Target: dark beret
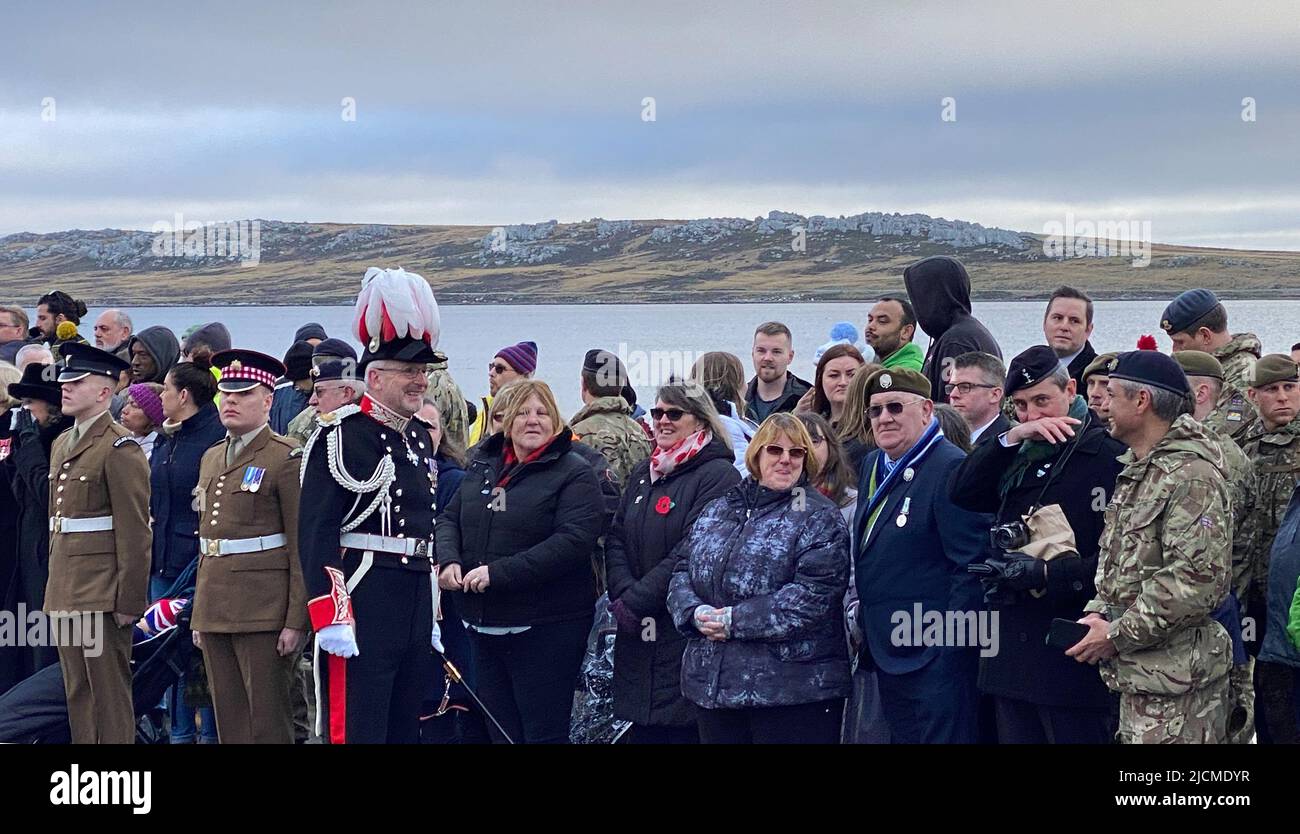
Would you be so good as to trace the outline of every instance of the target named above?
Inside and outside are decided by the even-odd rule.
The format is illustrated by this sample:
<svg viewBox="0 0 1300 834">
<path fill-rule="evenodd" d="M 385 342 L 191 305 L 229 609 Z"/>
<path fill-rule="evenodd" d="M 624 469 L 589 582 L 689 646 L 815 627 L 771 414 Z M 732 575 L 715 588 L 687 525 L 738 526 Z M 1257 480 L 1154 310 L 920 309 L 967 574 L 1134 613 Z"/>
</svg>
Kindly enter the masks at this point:
<svg viewBox="0 0 1300 834">
<path fill-rule="evenodd" d="M 1180 333 L 1189 330 L 1195 323 L 1208 314 L 1220 303 L 1213 291 L 1198 288 L 1186 291 L 1180 294 L 1166 307 L 1162 316 L 1161 328 L 1169 334 Z"/>
<path fill-rule="evenodd" d="M 1019 390 L 1031 387 L 1053 375 L 1060 367 L 1060 360 L 1053 349 L 1045 345 L 1038 345 L 1029 348 L 1013 358 L 1009 365 L 1004 387 L 1005 396 L 1010 396 Z"/>
<path fill-rule="evenodd" d="M 1121 353 L 1111 362 L 1108 375 L 1110 379 L 1125 380 L 1151 386 L 1182 395 L 1190 395 L 1191 389 L 1186 374 L 1176 361 L 1167 355 L 1154 351 L 1144 349 Z"/>
</svg>

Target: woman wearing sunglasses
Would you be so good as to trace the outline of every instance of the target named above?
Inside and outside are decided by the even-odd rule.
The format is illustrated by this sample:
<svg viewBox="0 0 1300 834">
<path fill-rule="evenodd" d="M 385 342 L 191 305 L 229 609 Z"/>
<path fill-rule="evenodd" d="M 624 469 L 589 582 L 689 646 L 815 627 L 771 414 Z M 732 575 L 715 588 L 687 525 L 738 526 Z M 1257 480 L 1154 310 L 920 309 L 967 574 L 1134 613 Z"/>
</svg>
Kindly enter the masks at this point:
<svg viewBox="0 0 1300 834">
<path fill-rule="evenodd" d="M 708 505 L 677 549 L 679 559 L 669 585 L 668 608 L 677 627 L 687 636 L 681 682 L 683 694 L 699 707 L 698 722 L 702 743 L 837 743 L 845 698 L 850 690 L 850 668 L 841 608 L 849 577 L 849 533 L 839 508 L 814 487 L 819 470 L 811 438 L 798 417 L 780 412 L 765 419 L 746 452 L 750 477 Z"/>
<path fill-rule="evenodd" d="M 651 414 L 655 436 L 655 451 L 632 470 L 606 545 L 606 566 L 611 608 L 620 626 L 615 648 L 613 692 L 615 717 L 633 722 L 623 740 L 630 743 L 697 743 L 696 707 L 683 696 L 680 683 L 684 637 L 676 631 L 666 605 L 668 585 L 676 560 L 673 550 L 706 505 L 742 479 L 734 466 L 732 445 L 707 390 L 694 382 L 669 384 L 660 388 Z"/>
</svg>

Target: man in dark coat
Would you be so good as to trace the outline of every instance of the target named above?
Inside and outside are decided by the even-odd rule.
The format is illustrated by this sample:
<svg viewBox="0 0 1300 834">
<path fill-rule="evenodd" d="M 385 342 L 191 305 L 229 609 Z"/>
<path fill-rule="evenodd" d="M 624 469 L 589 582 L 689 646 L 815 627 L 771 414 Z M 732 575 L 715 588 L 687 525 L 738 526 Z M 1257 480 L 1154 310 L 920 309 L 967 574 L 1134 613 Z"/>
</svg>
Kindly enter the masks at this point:
<svg viewBox="0 0 1300 834">
<path fill-rule="evenodd" d="M 1059 505 L 1073 532 L 1076 550 L 1044 560 L 1019 553 L 1021 546 L 994 549 L 990 540 L 987 563 L 995 572 L 985 581 L 989 610 L 998 614 L 1000 653 L 980 660 L 980 691 L 993 696 L 1000 743 L 1108 743 L 1113 739 L 1112 699 L 1094 668 L 1078 663 L 1044 642 L 1054 618 L 1076 621 L 1083 615 L 1083 605 L 1092 598 L 1105 508 L 1122 467 L 1117 459 L 1126 449 L 1089 410 L 1052 347 L 1034 346 L 1012 360 L 1004 387 L 1014 403 L 1020 423 L 976 448 L 955 473 L 950 486 L 953 503 L 971 511 L 995 512 L 998 526 L 1018 522 L 1033 507 Z"/>
<path fill-rule="evenodd" d="M 1094 307 L 1091 298 L 1084 293 L 1069 286 L 1060 286 L 1050 297 L 1043 323 L 1044 339 L 1058 357 L 1061 365 L 1075 382 L 1080 395 L 1086 395 L 1083 382 L 1083 374 L 1097 355 L 1089 340 L 1094 328 L 1093 319 Z"/>
<path fill-rule="evenodd" d="M 609 595 L 621 628 L 614 650 L 614 717 L 634 723 L 627 740 L 646 743 L 696 740 L 695 707 L 681 695 L 681 666 L 685 638 L 676 630 L 666 605 L 668 587 L 676 561 L 673 550 L 706 505 L 742 479 L 735 467 L 733 450 L 725 437 L 715 437 L 707 446 L 667 475 L 652 482 L 649 458 L 643 459 L 632 471 L 610 535 L 606 539 L 606 564 Z"/>
<path fill-rule="evenodd" d="M 867 381 L 868 411 L 878 448 L 864 460 L 854 524 L 853 553 L 861 626 L 864 638 L 862 663 L 875 663 L 883 710 L 892 741 L 900 743 L 974 743 L 977 739 L 977 644 L 982 651 L 996 651 L 996 645 L 985 645 L 991 630 L 976 623 L 981 605 L 979 584 L 965 568 L 982 557 L 991 517 L 961 509 L 949 500 L 947 484 L 966 454 L 944 438 L 933 412 L 928 379 L 911 370 L 881 369 Z M 936 617 L 942 622 L 962 621 L 966 626 L 933 640 L 930 626 Z"/>
<path fill-rule="evenodd" d="M 903 272 L 904 283 L 914 306 L 919 324 L 931 340 L 926 356 L 923 371 L 930 383 L 934 403 L 948 403 L 945 387 L 954 359 L 964 353 L 978 350 L 1002 358 L 998 344 L 986 327 L 971 315 L 970 278 L 961 262 L 949 256 L 932 256 L 914 263 Z"/>
</svg>

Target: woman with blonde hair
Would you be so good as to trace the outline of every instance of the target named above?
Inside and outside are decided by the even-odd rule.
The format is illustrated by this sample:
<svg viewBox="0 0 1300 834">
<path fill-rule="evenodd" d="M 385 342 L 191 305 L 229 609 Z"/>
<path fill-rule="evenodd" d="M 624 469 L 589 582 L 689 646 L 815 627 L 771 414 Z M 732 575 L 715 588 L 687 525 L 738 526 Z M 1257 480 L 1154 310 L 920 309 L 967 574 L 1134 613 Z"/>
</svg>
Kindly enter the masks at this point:
<svg viewBox="0 0 1300 834">
<path fill-rule="evenodd" d="M 834 743 L 839 739 L 844 700 L 849 691 L 850 669 L 841 608 L 849 577 L 849 533 L 839 508 L 814 487 L 819 470 L 811 438 L 798 416 L 778 412 L 765 419 L 746 453 L 750 476 L 707 505 L 675 552 L 680 556 L 669 584 L 667 607 L 677 628 L 688 638 L 682 660 L 681 693 L 696 705 L 702 743 Z"/>
<path fill-rule="evenodd" d="M 742 475 L 746 474 L 745 455 L 749 443 L 757 429 L 757 425 L 743 416 L 745 412 L 744 394 L 746 386 L 743 364 L 739 358 L 729 353 L 717 351 L 706 353 L 699 357 L 691 368 L 690 379 L 703 387 L 711 399 L 730 440 L 735 460 L 735 466 Z"/>
<path fill-rule="evenodd" d="M 570 428 L 564 423 L 551 389 L 544 382 L 528 379 L 513 383 L 502 417 L 502 429 L 479 444 L 460 486 L 435 527 L 440 589 L 456 594 L 456 608 L 468 627 L 478 693 L 511 740 L 527 743 L 567 743 L 574 686 L 593 619 L 596 594 L 590 559 L 602 529 L 601 490 L 589 461 L 575 450 Z M 507 740 L 493 727 L 494 741 Z"/>
</svg>

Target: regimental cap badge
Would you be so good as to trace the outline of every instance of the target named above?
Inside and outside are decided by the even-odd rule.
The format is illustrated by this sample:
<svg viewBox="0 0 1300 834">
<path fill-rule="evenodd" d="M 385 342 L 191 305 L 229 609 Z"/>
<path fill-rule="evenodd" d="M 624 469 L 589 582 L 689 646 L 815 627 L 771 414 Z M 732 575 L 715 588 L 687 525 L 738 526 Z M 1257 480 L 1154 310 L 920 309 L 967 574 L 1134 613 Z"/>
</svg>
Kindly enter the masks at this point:
<svg viewBox="0 0 1300 834">
<path fill-rule="evenodd" d="M 880 377 L 879 384 L 882 389 L 889 389 L 892 385 L 892 377 L 888 374 L 884 374 Z"/>
<path fill-rule="evenodd" d="M 241 360 L 235 359 L 229 364 L 228 369 L 234 371 L 240 371 L 243 366 Z"/>
<path fill-rule="evenodd" d="M 321 372 L 319 366 L 313 366 L 309 374 L 313 377 L 319 377 Z"/>
<path fill-rule="evenodd" d="M 1024 378 L 1026 384 L 1029 384 L 1033 382 L 1033 376 L 1028 368 L 1022 368 L 1021 371 Z"/>
<path fill-rule="evenodd" d="M 1161 328 L 1167 332 L 1172 331 L 1172 324 L 1168 319 L 1164 319 L 1161 323 Z"/>
<path fill-rule="evenodd" d="M 1117 369 L 1119 362 L 1119 358 L 1115 357 L 1109 361 L 1107 365 L 1107 369 L 1110 373 Z"/>
</svg>

